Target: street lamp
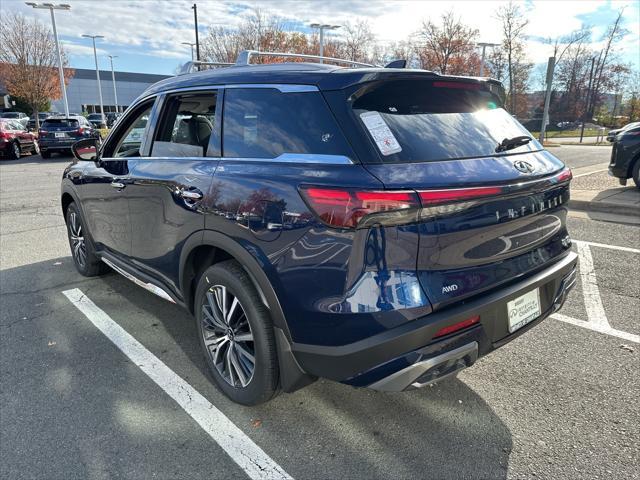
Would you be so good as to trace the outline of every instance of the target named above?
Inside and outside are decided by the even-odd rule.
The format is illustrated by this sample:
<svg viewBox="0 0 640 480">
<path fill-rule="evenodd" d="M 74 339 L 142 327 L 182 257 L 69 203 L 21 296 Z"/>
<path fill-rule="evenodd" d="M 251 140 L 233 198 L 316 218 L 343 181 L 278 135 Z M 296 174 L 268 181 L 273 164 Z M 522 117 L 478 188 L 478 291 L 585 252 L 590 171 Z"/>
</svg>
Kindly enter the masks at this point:
<svg viewBox="0 0 640 480">
<path fill-rule="evenodd" d="M 96 72 L 97 81 L 101 114 L 102 123 L 106 124 L 104 114 L 103 100 L 101 88 L 101 84 L 98 65 L 96 49 L 96 45 L 95 40 L 101 38 L 105 37 L 101 35 L 91 35 L 83 34 L 82 37 L 87 38 L 91 38 L 93 43 L 94 56 Z"/>
<path fill-rule="evenodd" d="M 319 28 L 319 53 L 320 57 L 323 57 L 324 49 L 324 30 L 333 30 L 337 29 L 341 27 L 340 25 L 322 24 L 314 23 L 309 26 L 312 28 Z M 319 63 L 323 63 L 323 59 L 321 58 Z"/>
<path fill-rule="evenodd" d="M 194 46 L 196 46 L 196 43 L 188 42 L 181 42 L 181 44 L 190 46 L 191 52 L 191 60 L 194 61 Z"/>
<path fill-rule="evenodd" d="M 116 112 L 119 112 L 119 108 L 118 104 L 117 93 L 116 83 L 114 69 L 113 64 L 113 60 L 114 58 L 118 58 L 118 56 L 114 55 L 108 55 L 110 61 L 112 77 L 113 87 L 114 93 L 114 97 Z"/>
<path fill-rule="evenodd" d="M 24 2 L 29 6 L 33 7 L 35 9 L 46 9 L 50 10 L 51 17 L 54 36 L 58 60 L 59 79 L 62 92 L 66 118 L 69 116 L 69 110 L 65 84 L 64 79 L 64 74 L 62 62 L 62 57 L 56 27 L 54 10 L 70 10 L 71 6 L 67 4 L 59 4 L 45 3 L 41 4 L 32 2 Z"/>
<path fill-rule="evenodd" d="M 496 43 L 480 42 L 476 44 L 477 46 L 482 48 L 481 60 L 479 70 L 479 76 L 482 77 L 484 76 L 485 62 L 485 58 L 486 48 L 489 47 L 493 47 L 498 46 L 500 45 Z"/>
</svg>

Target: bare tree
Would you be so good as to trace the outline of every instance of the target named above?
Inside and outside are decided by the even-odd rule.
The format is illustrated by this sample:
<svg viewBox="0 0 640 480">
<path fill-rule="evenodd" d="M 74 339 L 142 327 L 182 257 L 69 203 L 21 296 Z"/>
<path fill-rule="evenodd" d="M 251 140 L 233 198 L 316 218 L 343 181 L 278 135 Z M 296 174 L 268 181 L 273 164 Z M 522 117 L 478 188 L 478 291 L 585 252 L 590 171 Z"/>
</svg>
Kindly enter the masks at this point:
<svg viewBox="0 0 640 480">
<path fill-rule="evenodd" d="M 370 60 L 375 42 L 375 37 L 371 30 L 369 23 L 365 20 L 359 20 L 354 23 L 346 22 L 343 28 L 344 38 L 343 43 L 344 53 L 343 57 L 353 61 L 366 62 Z"/>
<path fill-rule="evenodd" d="M 519 5 L 510 1 L 509 4 L 499 7 L 497 11 L 497 18 L 501 22 L 503 35 L 502 46 L 505 52 L 508 82 L 508 102 L 510 106 L 510 110 L 512 114 L 517 114 L 517 98 L 523 94 L 527 86 L 529 75 L 532 65 L 525 61 L 525 48 L 524 44 L 525 36 L 525 30 L 528 24 L 528 20 L 524 16 Z"/>
<path fill-rule="evenodd" d="M 478 30 L 464 25 L 459 18 L 451 11 L 442 15 L 440 25 L 429 20 L 424 22 L 417 36 L 423 43 L 416 47 L 416 52 L 423 68 L 436 71 L 442 74 L 474 74 L 478 69 L 479 59 L 475 49 L 475 44 L 478 34 Z"/>
<path fill-rule="evenodd" d="M 0 76 L 5 84 L 8 92 L 12 95 L 23 99 L 31 108 L 33 113 L 36 117 L 36 125 L 39 129 L 38 112 L 46 108 L 50 100 L 60 98 L 61 94 L 57 69 L 57 57 L 54 39 L 49 29 L 36 19 L 29 19 L 20 13 L 6 13 L 0 25 Z M 68 82 L 75 72 L 71 69 L 64 69 L 65 81 Z M 66 57 L 63 52 L 63 64 L 67 65 Z"/>
</svg>

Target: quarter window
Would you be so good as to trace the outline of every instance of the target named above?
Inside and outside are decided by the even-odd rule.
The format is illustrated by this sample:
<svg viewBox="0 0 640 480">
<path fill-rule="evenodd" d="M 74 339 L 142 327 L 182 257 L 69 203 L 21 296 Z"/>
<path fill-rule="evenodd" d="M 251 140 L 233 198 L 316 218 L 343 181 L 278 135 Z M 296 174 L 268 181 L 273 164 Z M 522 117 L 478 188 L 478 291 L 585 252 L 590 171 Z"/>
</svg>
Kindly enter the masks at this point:
<svg viewBox="0 0 640 480">
<path fill-rule="evenodd" d="M 223 141 L 223 156 L 241 158 L 262 158 L 271 159 L 287 153 L 297 154 L 340 155 L 352 157 L 351 150 L 339 129 L 323 98 L 319 92 L 307 92 L 283 93 L 276 89 L 228 89 L 225 94 Z"/>
<path fill-rule="evenodd" d="M 206 155 L 215 156 L 215 152 L 208 151 L 210 140 L 215 129 L 217 94 L 213 92 L 199 92 L 168 97 L 165 103 L 159 129 L 152 150 L 152 156 L 159 157 L 200 157 Z"/>
</svg>

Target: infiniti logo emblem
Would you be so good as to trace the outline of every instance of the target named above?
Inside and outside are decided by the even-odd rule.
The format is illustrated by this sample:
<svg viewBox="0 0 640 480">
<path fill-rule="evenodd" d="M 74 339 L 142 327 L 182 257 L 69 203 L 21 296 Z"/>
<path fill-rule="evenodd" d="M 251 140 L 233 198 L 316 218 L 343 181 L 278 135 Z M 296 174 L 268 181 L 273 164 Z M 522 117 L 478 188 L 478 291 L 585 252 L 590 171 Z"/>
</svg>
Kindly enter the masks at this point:
<svg viewBox="0 0 640 480">
<path fill-rule="evenodd" d="M 534 167 L 529 163 L 521 160 L 517 160 L 519 161 L 514 162 L 514 167 L 521 172 L 526 173 L 533 173 L 534 171 Z"/>
</svg>

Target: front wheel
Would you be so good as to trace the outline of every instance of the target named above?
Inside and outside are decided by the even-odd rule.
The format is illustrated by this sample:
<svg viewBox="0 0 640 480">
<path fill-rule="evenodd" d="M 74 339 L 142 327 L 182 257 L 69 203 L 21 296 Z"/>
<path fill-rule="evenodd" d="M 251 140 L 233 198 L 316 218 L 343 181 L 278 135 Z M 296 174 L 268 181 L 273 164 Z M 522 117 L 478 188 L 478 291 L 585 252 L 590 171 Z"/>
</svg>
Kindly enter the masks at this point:
<svg viewBox="0 0 640 480">
<path fill-rule="evenodd" d="M 34 155 L 40 154 L 40 149 L 37 140 L 35 140 L 34 139 L 31 153 Z"/>
<path fill-rule="evenodd" d="M 9 148 L 9 155 L 11 159 L 19 159 L 21 155 L 21 150 L 20 146 L 18 142 L 13 142 Z"/>
<path fill-rule="evenodd" d="M 278 393 L 279 371 L 272 322 L 269 314 L 248 275 L 239 263 L 234 260 L 228 260 L 210 267 L 203 273 L 198 283 L 195 299 L 195 314 L 199 339 L 209 368 L 216 384 L 231 400 L 244 405 L 255 405 L 268 401 Z"/>
<path fill-rule="evenodd" d="M 636 159 L 635 164 L 633 170 L 633 180 L 637 188 L 640 189 L 640 158 Z"/>
<path fill-rule="evenodd" d="M 105 273 L 109 270 L 108 266 L 101 261 L 96 254 L 92 241 L 88 236 L 86 227 L 75 203 L 71 203 L 67 208 L 66 219 L 68 238 L 74 263 L 78 272 L 84 276 L 91 277 L 100 275 Z"/>
</svg>

